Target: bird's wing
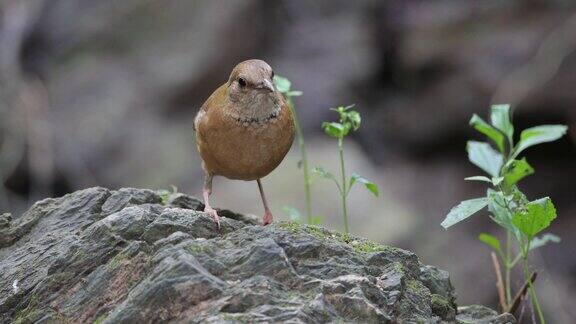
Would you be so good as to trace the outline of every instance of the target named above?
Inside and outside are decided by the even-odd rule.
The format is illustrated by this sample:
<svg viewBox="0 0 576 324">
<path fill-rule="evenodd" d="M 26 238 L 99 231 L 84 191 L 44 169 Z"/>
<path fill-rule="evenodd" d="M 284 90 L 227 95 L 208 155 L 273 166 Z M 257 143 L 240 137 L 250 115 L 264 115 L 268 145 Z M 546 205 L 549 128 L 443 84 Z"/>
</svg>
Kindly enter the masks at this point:
<svg viewBox="0 0 576 324">
<path fill-rule="evenodd" d="M 226 84 L 223 84 L 211 94 L 211 95 L 204 103 L 199 110 L 194 120 L 193 128 L 196 132 L 199 124 L 202 122 L 203 117 L 208 113 L 210 109 L 215 109 L 211 107 L 220 105 L 217 103 L 222 100 L 222 99 L 226 94 Z"/>
</svg>

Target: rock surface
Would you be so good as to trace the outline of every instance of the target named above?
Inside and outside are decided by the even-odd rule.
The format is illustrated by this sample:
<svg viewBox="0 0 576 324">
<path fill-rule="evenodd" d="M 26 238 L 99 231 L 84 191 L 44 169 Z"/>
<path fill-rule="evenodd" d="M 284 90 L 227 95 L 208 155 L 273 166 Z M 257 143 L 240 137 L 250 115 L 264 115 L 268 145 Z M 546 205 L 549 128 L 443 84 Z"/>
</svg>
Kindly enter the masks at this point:
<svg viewBox="0 0 576 324">
<path fill-rule="evenodd" d="M 223 210 L 220 233 L 210 217 L 199 211 L 204 206 L 196 199 L 186 195 L 127 188 L 114 191 L 102 188 L 90 188 L 58 198 L 40 201 L 20 217 L 0 216 L 0 323 L 71 322 L 119 323 L 172 321 L 177 322 L 301 322 L 312 323 L 335 322 L 456 322 L 515 323 L 511 315 L 498 315 L 492 310 L 478 306 L 462 308 L 457 316 L 454 290 L 447 272 L 420 263 L 417 256 L 411 252 L 313 226 L 282 222 L 265 227 L 256 224 L 255 219 Z"/>
</svg>

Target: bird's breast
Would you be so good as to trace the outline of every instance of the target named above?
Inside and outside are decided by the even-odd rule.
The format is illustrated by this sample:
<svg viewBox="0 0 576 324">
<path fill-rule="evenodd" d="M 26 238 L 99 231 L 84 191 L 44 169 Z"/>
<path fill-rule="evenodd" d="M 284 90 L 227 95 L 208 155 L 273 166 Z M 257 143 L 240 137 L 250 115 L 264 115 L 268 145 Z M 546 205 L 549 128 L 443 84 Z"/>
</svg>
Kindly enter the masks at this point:
<svg viewBox="0 0 576 324">
<path fill-rule="evenodd" d="M 222 113 L 204 116 L 205 122 L 201 123 L 197 135 L 197 143 L 207 171 L 215 174 L 224 176 L 232 179 L 253 180 L 264 177 L 277 167 L 291 147 L 294 137 L 294 126 L 291 112 L 284 104 L 278 113 L 265 118 L 251 119 L 236 118 Z"/>
</svg>

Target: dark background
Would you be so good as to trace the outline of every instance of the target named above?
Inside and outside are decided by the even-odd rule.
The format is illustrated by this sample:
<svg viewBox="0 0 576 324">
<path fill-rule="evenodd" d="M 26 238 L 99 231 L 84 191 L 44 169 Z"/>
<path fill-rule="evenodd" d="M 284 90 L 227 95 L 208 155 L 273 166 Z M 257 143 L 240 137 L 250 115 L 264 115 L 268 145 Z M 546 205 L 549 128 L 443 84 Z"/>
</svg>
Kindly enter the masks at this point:
<svg viewBox="0 0 576 324">
<path fill-rule="evenodd" d="M 337 172 L 336 143 L 321 132 L 320 122 L 336 117 L 327 108 L 355 102 L 363 117 L 362 128 L 345 143 L 348 168 L 378 182 L 382 195 L 376 199 L 358 187 L 351 195 L 352 232 L 417 252 L 423 261 L 450 271 L 461 304 L 483 303 L 496 307 L 495 281 L 487 248 L 475 239 L 481 231 L 503 234 L 484 213 L 445 232 L 439 225 L 448 210 L 459 201 L 484 194 L 484 184 L 465 182 L 462 178 L 480 173 L 468 163 L 464 149 L 467 138 L 479 138 L 467 125 L 473 112 L 486 118 L 490 103 L 513 103 L 516 129 L 552 122 L 570 125 L 570 134 L 560 141 L 530 149 L 526 154 L 538 173 L 521 185 L 532 199 L 548 195 L 555 201 L 559 216 L 550 230 L 564 238 L 561 244 L 543 248 L 532 257 L 541 275 L 538 280 L 540 296 L 551 322 L 566 323 L 576 320 L 576 238 L 574 234 L 576 219 L 576 5 L 571 1 L 343 1 L 37 0 L 0 0 L 0 185 L 0 210 L 18 215 L 36 200 L 91 186 L 167 188 L 175 184 L 181 192 L 200 196 L 202 174 L 191 125 L 196 111 L 215 88 L 222 84 L 235 64 L 249 58 L 264 58 L 278 73 L 293 80 L 293 88 L 305 92 L 296 102 L 307 140 L 312 165 L 320 165 Z M 303 207 L 303 187 L 296 144 L 282 165 L 264 181 L 276 218 L 286 219 L 282 206 Z M 262 210 L 256 184 L 216 179 L 215 205 L 259 215 Z M 313 184 L 314 210 L 329 228 L 342 228 L 334 184 L 318 179 Z"/>
</svg>

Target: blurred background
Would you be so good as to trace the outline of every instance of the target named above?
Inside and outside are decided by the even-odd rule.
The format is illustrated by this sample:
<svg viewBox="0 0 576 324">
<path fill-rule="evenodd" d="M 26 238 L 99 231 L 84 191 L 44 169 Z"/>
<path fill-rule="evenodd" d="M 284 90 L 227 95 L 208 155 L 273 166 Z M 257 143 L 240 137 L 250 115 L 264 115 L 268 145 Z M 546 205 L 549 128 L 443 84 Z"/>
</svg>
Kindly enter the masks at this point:
<svg viewBox="0 0 576 324">
<path fill-rule="evenodd" d="M 569 124 L 571 133 L 558 142 L 529 149 L 528 158 L 538 173 L 521 184 L 531 198 L 551 195 L 560 215 L 550 230 L 563 238 L 562 244 L 545 247 L 534 255 L 541 298 L 551 322 L 568 323 L 576 320 L 576 227 L 576 3 L 567 0 L 477 1 L 329 1 L 51 0 L 2 0 L 0 8 L 0 212 L 22 213 L 35 201 L 96 185 L 114 188 L 129 186 L 162 189 L 175 185 L 181 192 L 201 196 L 202 174 L 192 129 L 193 117 L 206 98 L 224 81 L 235 64 L 248 58 L 264 58 L 279 75 L 287 76 L 304 95 L 295 100 L 304 129 L 311 163 L 337 172 L 337 145 L 320 130 L 321 121 L 336 119 L 330 107 L 355 103 L 363 118 L 362 128 L 345 142 L 348 168 L 378 183 L 382 194 L 377 199 L 359 187 L 350 194 L 352 232 L 414 251 L 426 262 L 450 271 L 461 304 L 481 303 L 497 307 L 495 280 L 488 249 L 475 239 L 481 231 L 502 235 L 502 231 L 490 222 L 485 212 L 445 232 L 439 225 L 450 208 L 461 200 L 484 195 L 485 185 L 463 181 L 464 177 L 480 174 L 466 159 L 465 144 L 469 138 L 481 139 L 467 124 L 473 112 L 486 118 L 490 103 L 513 103 L 517 130 L 544 123 Z M 287 219 L 283 205 L 304 209 L 303 181 L 298 167 L 299 153 L 295 144 L 287 159 L 263 182 L 277 219 Z M 263 212 L 256 184 L 217 178 L 214 185 L 214 205 L 260 216 Z M 336 189 L 331 183 L 317 178 L 313 184 L 313 210 L 329 228 L 342 229 Z"/>
</svg>

